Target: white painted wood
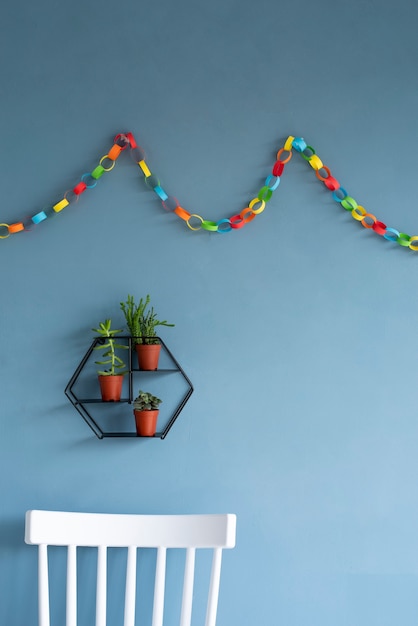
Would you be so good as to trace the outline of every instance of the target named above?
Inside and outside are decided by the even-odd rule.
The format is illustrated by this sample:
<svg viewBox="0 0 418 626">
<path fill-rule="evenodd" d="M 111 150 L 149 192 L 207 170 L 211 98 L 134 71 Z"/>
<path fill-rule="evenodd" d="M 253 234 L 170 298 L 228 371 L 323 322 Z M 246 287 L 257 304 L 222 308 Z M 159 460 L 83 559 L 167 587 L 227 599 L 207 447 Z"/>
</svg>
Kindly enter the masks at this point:
<svg viewBox="0 0 418 626">
<path fill-rule="evenodd" d="M 166 564 L 166 547 L 159 547 L 157 551 L 156 571 L 155 576 L 154 598 L 153 611 L 152 626 L 162 626 L 163 622 L 164 606 L 165 586 Z"/>
<path fill-rule="evenodd" d="M 185 548 L 192 546 L 197 548 L 214 547 L 233 548 L 235 544 L 235 534 L 236 516 L 231 514 L 209 515 L 131 515 L 59 512 L 32 510 L 27 513 L 27 523 L 26 542 L 35 544 L 44 543 L 51 545 L 65 545 L 92 546 L 105 545 L 112 547 L 135 545 L 143 547 L 158 547 L 159 545 L 176 548 Z"/>
<path fill-rule="evenodd" d="M 222 552 L 224 548 L 235 547 L 236 516 L 232 514 L 215 515 L 124 515 L 31 510 L 26 513 L 25 542 L 39 546 L 39 626 L 50 626 L 48 576 L 48 545 L 67 546 L 67 593 L 66 626 L 77 626 L 77 546 L 89 546 L 98 548 L 96 599 L 96 626 L 106 626 L 107 562 L 107 547 L 123 547 L 128 549 L 125 594 L 124 626 L 135 626 L 137 548 L 157 548 L 152 626 L 163 626 L 166 574 L 166 564 L 167 550 L 171 548 L 186 548 L 181 619 L 180 626 L 191 626 L 196 548 L 210 548 L 214 551 L 206 616 L 206 626 L 215 626 L 219 592 Z"/>
<path fill-rule="evenodd" d="M 195 566 L 195 548 L 188 548 L 186 552 L 186 560 L 185 565 L 183 589 L 182 604 L 180 626 L 190 626 L 191 624 L 194 582 Z"/>
<path fill-rule="evenodd" d="M 128 546 L 127 569 L 126 577 L 125 598 L 124 626 L 134 626 L 135 622 L 136 587 L 136 578 L 137 556 L 137 546 Z"/>
<path fill-rule="evenodd" d="M 219 547 L 214 550 L 212 565 L 210 585 L 207 610 L 205 626 L 215 626 L 216 622 L 217 611 L 219 592 L 222 555 L 222 551 Z"/>
<path fill-rule="evenodd" d="M 39 544 L 38 561 L 38 603 L 39 625 L 42 626 L 50 626 L 49 592 L 48 565 L 48 550 L 46 544 Z"/>
<path fill-rule="evenodd" d="M 75 545 L 69 545 L 67 551 L 67 578 L 66 601 L 66 626 L 77 626 L 77 555 L 76 551 L 77 549 Z"/>
<path fill-rule="evenodd" d="M 98 549 L 97 572 L 96 606 L 96 626 L 106 626 L 106 608 L 107 574 L 107 548 L 103 545 L 99 545 Z"/>
</svg>

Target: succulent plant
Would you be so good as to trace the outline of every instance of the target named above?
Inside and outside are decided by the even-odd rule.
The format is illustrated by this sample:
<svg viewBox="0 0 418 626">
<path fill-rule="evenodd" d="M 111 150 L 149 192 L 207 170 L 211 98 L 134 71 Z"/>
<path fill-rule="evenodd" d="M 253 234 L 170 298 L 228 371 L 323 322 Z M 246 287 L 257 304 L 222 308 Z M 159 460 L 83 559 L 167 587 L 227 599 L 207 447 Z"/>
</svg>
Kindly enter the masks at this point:
<svg viewBox="0 0 418 626">
<path fill-rule="evenodd" d="M 125 364 L 120 357 L 117 356 L 116 349 L 128 349 L 128 346 L 115 342 L 114 336 L 123 331 L 119 329 L 115 330 L 111 330 L 111 318 L 99 323 L 99 328 L 93 328 L 92 330 L 100 335 L 104 342 L 94 347 L 93 350 L 106 350 L 103 354 L 104 360 L 94 362 L 98 365 L 108 365 L 109 369 L 98 370 L 98 374 L 102 376 L 120 375 L 124 375 L 128 373 L 128 371 Z"/>
<path fill-rule="evenodd" d="M 142 411 L 147 410 L 157 410 L 162 400 L 148 392 L 145 392 L 139 389 L 138 395 L 135 399 L 133 403 L 134 410 Z"/>
</svg>

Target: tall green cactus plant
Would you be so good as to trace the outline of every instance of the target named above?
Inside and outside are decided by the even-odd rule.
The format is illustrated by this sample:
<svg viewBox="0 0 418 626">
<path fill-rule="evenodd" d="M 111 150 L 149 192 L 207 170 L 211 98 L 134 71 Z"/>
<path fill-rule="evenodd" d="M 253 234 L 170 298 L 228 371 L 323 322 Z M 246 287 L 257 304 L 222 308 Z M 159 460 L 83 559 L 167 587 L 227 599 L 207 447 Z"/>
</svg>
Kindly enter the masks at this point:
<svg viewBox="0 0 418 626">
<path fill-rule="evenodd" d="M 150 295 L 148 294 L 144 300 L 142 297 L 136 305 L 133 295 L 128 295 L 126 302 L 121 302 L 120 307 L 124 314 L 129 331 L 134 340 L 134 344 L 159 344 L 155 328 L 161 326 L 173 327 L 175 325 L 169 323 L 165 320 L 161 321 L 157 319 L 153 306 L 147 310 L 147 308 L 150 303 Z"/>
</svg>

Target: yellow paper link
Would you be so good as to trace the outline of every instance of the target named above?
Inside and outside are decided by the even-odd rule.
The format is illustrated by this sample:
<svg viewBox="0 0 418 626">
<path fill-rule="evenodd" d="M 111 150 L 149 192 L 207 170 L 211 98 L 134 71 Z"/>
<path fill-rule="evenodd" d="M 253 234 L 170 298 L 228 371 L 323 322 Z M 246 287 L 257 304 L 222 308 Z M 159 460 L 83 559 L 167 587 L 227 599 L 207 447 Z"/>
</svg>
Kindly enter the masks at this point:
<svg viewBox="0 0 418 626">
<path fill-rule="evenodd" d="M 112 161 L 108 155 L 104 155 L 100 160 L 99 162 L 100 166 L 102 166 L 104 170 L 104 171 L 108 172 L 112 170 L 115 166 L 116 163 L 113 159 Z M 105 167 L 103 164 L 103 163 L 105 159 L 109 159 L 111 161 L 111 165 L 109 167 Z"/>
<path fill-rule="evenodd" d="M 418 251 L 418 240 L 418 236 L 413 236 L 410 238 L 409 247 L 410 249 L 414 251 Z M 416 241 L 417 243 L 416 245 L 413 245 L 413 242 Z"/>
<path fill-rule="evenodd" d="M 265 208 L 266 204 L 264 200 L 261 200 L 257 197 L 252 200 L 249 204 L 249 208 L 251 209 L 252 213 L 256 215 L 261 213 Z M 260 207 L 256 209 L 252 208 L 259 202 L 260 202 Z"/>
<path fill-rule="evenodd" d="M 362 221 L 367 212 L 363 206 L 359 205 L 357 205 L 351 212 L 352 217 L 356 220 L 358 221 Z"/>
<path fill-rule="evenodd" d="M 284 145 L 284 150 L 287 151 L 291 151 L 292 149 L 292 143 L 295 138 L 294 136 L 289 136 L 286 141 Z"/>
<path fill-rule="evenodd" d="M 4 239 L 9 237 L 10 236 L 9 225 L 4 223 L 1 223 L 0 226 L 0 228 L 6 228 L 7 230 L 7 234 L 3 235 L 0 235 L 0 239 Z"/>
<path fill-rule="evenodd" d="M 54 211 L 58 213 L 59 212 L 67 206 L 69 205 L 69 204 L 68 200 L 64 198 L 65 199 L 63 199 L 52 207 Z"/>
<path fill-rule="evenodd" d="M 317 171 L 318 170 L 319 170 L 323 167 L 323 163 L 319 157 L 315 154 L 308 161 L 312 168 Z"/>
<path fill-rule="evenodd" d="M 145 161 L 146 160 L 142 160 L 138 162 L 138 164 L 141 169 L 146 177 L 147 177 L 151 176 L 151 172 L 148 167 Z"/>
<path fill-rule="evenodd" d="M 187 225 L 191 230 L 196 231 L 201 229 L 201 225 L 203 222 L 204 221 L 202 217 L 196 214 L 192 214 L 188 220 L 186 221 Z M 190 221 L 190 220 L 193 216 L 194 217 L 200 220 L 200 222 L 199 226 L 195 227 L 191 226 Z"/>
</svg>

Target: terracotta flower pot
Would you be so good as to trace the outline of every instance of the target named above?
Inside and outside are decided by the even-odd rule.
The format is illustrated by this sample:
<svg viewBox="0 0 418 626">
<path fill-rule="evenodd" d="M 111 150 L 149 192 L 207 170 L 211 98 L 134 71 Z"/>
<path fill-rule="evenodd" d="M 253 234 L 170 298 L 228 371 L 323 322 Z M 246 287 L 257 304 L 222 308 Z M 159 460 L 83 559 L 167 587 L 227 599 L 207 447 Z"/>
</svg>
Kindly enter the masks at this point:
<svg viewBox="0 0 418 626">
<path fill-rule="evenodd" d="M 122 391 L 123 379 L 123 375 L 111 375 L 107 376 L 99 375 L 98 377 L 103 401 L 120 401 Z"/>
<path fill-rule="evenodd" d="M 155 435 L 159 410 L 134 410 L 134 414 L 136 423 L 136 429 L 137 435 L 151 437 Z"/>
<path fill-rule="evenodd" d="M 158 365 L 161 346 L 160 344 L 136 344 L 136 350 L 138 359 L 138 363 L 139 369 L 144 370 L 154 370 L 158 369 Z"/>
</svg>

